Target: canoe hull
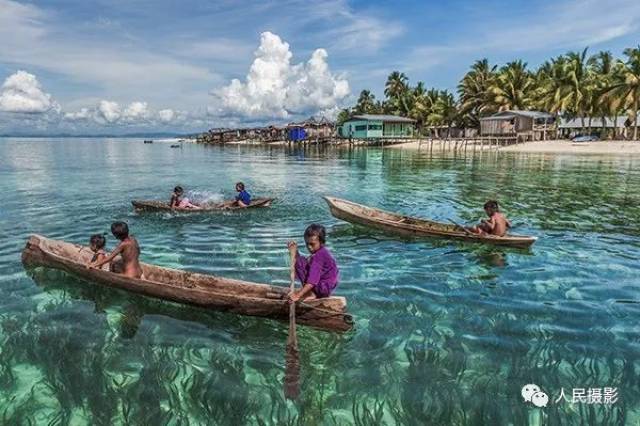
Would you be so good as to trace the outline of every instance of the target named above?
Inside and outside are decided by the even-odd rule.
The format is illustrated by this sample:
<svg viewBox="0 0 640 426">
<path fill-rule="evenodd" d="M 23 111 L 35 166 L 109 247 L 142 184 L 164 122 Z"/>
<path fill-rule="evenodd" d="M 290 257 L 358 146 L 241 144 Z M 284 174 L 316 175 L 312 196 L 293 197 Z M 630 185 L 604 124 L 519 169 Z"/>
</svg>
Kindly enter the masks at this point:
<svg viewBox="0 0 640 426">
<path fill-rule="evenodd" d="M 482 236 L 462 231 L 459 227 L 422 219 L 409 217 L 373 208 L 332 197 L 324 197 L 330 209 L 332 216 L 345 221 L 379 230 L 389 234 L 412 238 L 432 237 L 445 238 L 496 245 L 525 248 L 530 246 L 536 241 L 536 237 L 513 235 L 508 235 L 503 237 L 489 236 Z"/>
<path fill-rule="evenodd" d="M 132 205 L 136 211 L 145 212 L 169 212 L 192 213 L 201 213 L 225 211 L 232 211 L 241 210 L 249 208 L 256 208 L 269 207 L 274 200 L 274 198 L 257 198 L 252 201 L 250 205 L 246 207 L 223 207 L 221 203 L 215 204 L 208 207 L 199 209 L 177 208 L 170 208 L 168 203 L 155 200 L 133 200 Z"/>
<path fill-rule="evenodd" d="M 145 280 L 131 278 L 104 270 L 86 268 L 92 253 L 89 248 L 36 235 L 32 235 L 28 240 L 22 254 L 22 261 L 25 267 L 46 267 L 61 270 L 85 280 L 105 286 L 161 299 L 244 315 L 272 318 L 284 321 L 288 320 L 289 307 L 286 297 L 288 293 L 287 288 L 224 278 L 161 267 L 142 263 Z M 341 332 L 349 330 L 352 326 L 352 318 L 346 311 L 346 301 L 342 296 L 306 301 L 304 306 L 299 304 L 296 309 L 296 319 L 299 323 L 321 329 Z"/>
</svg>

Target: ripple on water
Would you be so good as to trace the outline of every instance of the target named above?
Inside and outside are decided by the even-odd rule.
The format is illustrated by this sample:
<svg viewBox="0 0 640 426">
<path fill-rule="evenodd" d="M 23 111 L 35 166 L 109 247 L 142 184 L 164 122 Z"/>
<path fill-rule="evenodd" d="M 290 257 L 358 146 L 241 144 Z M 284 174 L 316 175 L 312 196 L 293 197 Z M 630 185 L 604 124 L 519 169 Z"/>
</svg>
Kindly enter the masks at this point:
<svg viewBox="0 0 640 426">
<path fill-rule="evenodd" d="M 492 155 L 460 156 L 426 151 L 253 147 L 206 147 L 186 144 L 182 150 L 169 150 L 165 143 L 142 144 L 140 140 L 59 139 L 55 140 L 1 139 L 0 144 L 0 219 L 9 229 L 0 240 L 0 408 L 12 424 L 53 422 L 158 424 L 177 423 L 253 424 L 269 417 L 273 423 L 331 423 L 330 412 L 346 424 L 465 424 L 471 417 L 479 424 L 528 424 L 532 411 L 520 401 L 520 388 L 531 381 L 552 392 L 562 387 L 618 386 L 625 404 L 583 410 L 566 403 L 543 412 L 551 424 L 637 423 L 640 400 L 638 373 L 631 367 L 640 355 L 637 320 L 640 309 L 636 272 L 640 246 L 637 228 L 640 182 L 635 159 L 602 160 L 569 157 Z M 356 328 L 343 336 L 302 327 L 298 329 L 302 371 L 302 397 L 295 409 L 282 400 L 282 378 L 287 327 L 284 323 L 176 305 L 99 287 L 54 271 L 38 270 L 25 274 L 18 256 L 29 234 L 36 233 L 84 244 L 94 232 L 108 232 L 112 221 L 125 219 L 142 246 L 142 258 L 151 263 L 259 282 L 288 285 L 287 241 L 296 240 L 304 252 L 302 235 L 309 222 L 327 225 L 329 246 L 338 261 L 342 279 L 337 293 L 346 297 Z M 332 218 L 321 196 L 328 194 L 411 215 L 473 223 L 483 216 L 481 205 L 489 198 L 497 198 L 519 233 L 535 235 L 540 239 L 529 251 L 438 240 L 403 240 Z M 131 199 L 166 198 L 177 183 L 185 186 L 191 199 L 217 201 L 234 196 L 233 184 L 241 179 L 253 195 L 277 197 L 271 208 L 197 215 L 135 213 L 130 205 Z M 108 234 L 109 248 L 117 241 Z"/>
</svg>

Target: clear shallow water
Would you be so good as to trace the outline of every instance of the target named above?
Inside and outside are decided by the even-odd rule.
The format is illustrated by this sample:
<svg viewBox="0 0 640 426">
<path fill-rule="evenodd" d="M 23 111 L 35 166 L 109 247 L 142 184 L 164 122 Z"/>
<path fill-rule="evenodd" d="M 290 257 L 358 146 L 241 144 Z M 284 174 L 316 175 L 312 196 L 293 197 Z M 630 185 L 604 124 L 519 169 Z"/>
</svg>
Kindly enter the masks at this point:
<svg viewBox="0 0 640 426">
<path fill-rule="evenodd" d="M 460 156 L 372 149 L 290 150 L 279 148 L 186 146 L 171 150 L 167 144 L 144 145 L 141 140 L 0 139 L 0 424 L 193 424 L 637 424 L 640 420 L 640 291 L 638 287 L 638 258 L 640 254 L 640 159 L 616 157 L 524 156 Z M 337 335 L 299 327 L 303 397 L 295 404 L 284 401 L 282 391 L 287 324 L 180 306 L 93 286 L 56 271 L 39 269 L 26 274 L 20 262 L 20 251 L 31 232 L 84 244 L 91 233 L 107 231 L 112 220 L 126 220 L 142 246 L 144 262 L 236 278 L 287 285 L 286 240 L 300 238 L 306 225 L 317 220 L 329 228 L 329 244 L 341 268 L 342 282 L 337 293 L 346 296 L 356 322 L 354 332 Z M 402 241 L 333 219 L 321 197 L 325 193 L 404 213 L 468 223 L 480 219 L 484 200 L 497 197 L 519 232 L 540 237 L 531 250 L 504 249 L 438 240 Z M 243 180 L 254 195 L 276 196 L 273 208 L 239 213 L 190 216 L 133 213 L 130 199 L 166 197 L 177 183 L 211 200 L 230 196 L 237 180 Z M 524 384 L 536 383 L 555 401 L 562 387 L 570 398 L 572 388 L 618 387 L 619 399 L 613 406 L 555 403 L 542 410 L 523 403 L 519 392 Z"/>
</svg>

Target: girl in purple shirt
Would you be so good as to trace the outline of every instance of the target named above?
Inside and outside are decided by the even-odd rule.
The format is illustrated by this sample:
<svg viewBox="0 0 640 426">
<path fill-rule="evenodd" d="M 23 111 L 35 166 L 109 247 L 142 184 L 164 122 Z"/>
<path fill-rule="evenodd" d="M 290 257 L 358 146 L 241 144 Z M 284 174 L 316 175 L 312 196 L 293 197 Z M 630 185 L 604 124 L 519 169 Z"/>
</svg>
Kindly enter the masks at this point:
<svg viewBox="0 0 640 426">
<path fill-rule="evenodd" d="M 326 233 L 325 229 L 322 225 L 312 224 L 305 229 L 304 237 L 305 243 L 310 253 L 308 258 L 301 256 L 298 251 L 298 247 L 296 242 L 292 241 L 288 243 L 288 248 L 291 254 L 295 254 L 296 258 L 295 269 L 297 278 L 301 281 L 302 288 L 291 293 L 288 298 L 293 302 L 306 299 L 329 297 L 337 285 L 339 277 L 339 271 L 335 261 L 329 250 L 325 247 L 326 237 Z"/>
</svg>

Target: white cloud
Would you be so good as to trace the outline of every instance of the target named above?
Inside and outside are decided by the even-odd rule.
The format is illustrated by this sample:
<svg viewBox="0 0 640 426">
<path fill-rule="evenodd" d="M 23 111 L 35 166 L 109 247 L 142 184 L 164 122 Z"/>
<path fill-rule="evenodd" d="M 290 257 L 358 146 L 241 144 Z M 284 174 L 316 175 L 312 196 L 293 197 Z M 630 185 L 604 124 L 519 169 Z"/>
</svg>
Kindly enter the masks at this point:
<svg viewBox="0 0 640 426">
<path fill-rule="evenodd" d="M 199 122 L 201 117 L 184 111 L 178 111 L 166 108 L 157 111 L 150 109 L 147 102 L 139 101 L 134 101 L 123 107 L 118 102 L 106 100 L 101 100 L 93 107 L 88 108 L 84 107 L 77 111 L 64 113 L 62 119 L 69 122 L 76 122 L 83 121 L 101 125 L 143 126 L 161 126 L 170 124 L 183 125 L 187 125 Z"/>
<path fill-rule="evenodd" d="M 90 118 L 94 115 L 93 114 L 88 108 L 80 108 L 82 109 L 76 112 L 68 112 L 64 114 L 64 119 L 66 119 L 72 121 L 81 120 L 85 120 Z"/>
<path fill-rule="evenodd" d="M 131 103 L 127 106 L 122 114 L 124 118 L 134 120 L 144 120 L 150 118 L 151 113 L 148 108 L 147 102 L 136 101 Z"/>
<path fill-rule="evenodd" d="M 223 80 L 208 68 L 175 57 L 174 53 L 149 48 L 149 44 L 129 39 L 124 32 L 115 28 L 105 37 L 87 37 L 77 36 L 87 31 L 78 22 L 61 22 L 61 15 L 31 4 L 23 4 L 10 0 L 0 0 L 0 62 L 21 64 L 26 67 L 37 67 L 70 78 L 77 84 L 90 84 L 98 96 L 110 96 L 121 97 L 130 96 L 143 97 L 149 101 L 162 102 L 169 100 L 184 107 L 193 105 L 194 100 L 204 104 L 207 100 L 206 88 Z"/>
<path fill-rule="evenodd" d="M 261 43 L 255 54 L 255 58 L 244 83 L 234 78 L 229 85 L 213 93 L 220 97 L 223 113 L 238 114 L 247 117 L 273 117 L 286 118 L 291 114 L 312 112 L 333 107 L 350 94 L 348 80 L 332 74 L 326 61 L 328 55 L 324 49 L 316 49 L 307 63 L 291 64 L 292 54 L 288 44 L 278 36 L 270 32 L 263 32 L 261 36 Z"/>
<path fill-rule="evenodd" d="M 157 112 L 160 120 L 163 122 L 167 123 L 172 121 L 175 115 L 175 112 L 171 109 L 164 109 Z"/>
<path fill-rule="evenodd" d="M 115 102 L 103 100 L 98 105 L 96 117 L 97 117 L 98 121 L 103 120 L 108 123 L 112 123 L 118 120 L 122 115 L 119 104 Z"/>
<path fill-rule="evenodd" d="M 40 84 L 34 75 L 21 70 L 12 75 L 7 78 L 1 88 L 0 95 L 0 110 L 7 112 L 30 113 L 43 113 L 53 108 L 58 108 L 57 104 L 52 100 L 50 94 L 43 92 Z"/>
</svg>

